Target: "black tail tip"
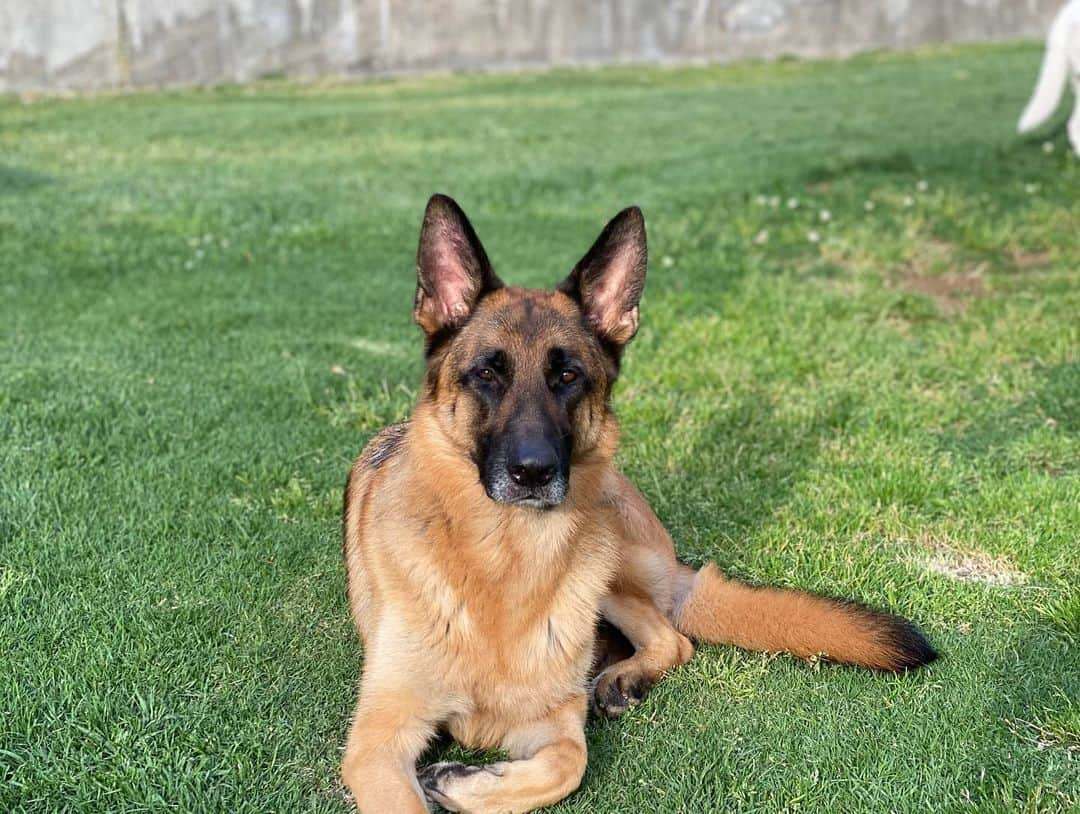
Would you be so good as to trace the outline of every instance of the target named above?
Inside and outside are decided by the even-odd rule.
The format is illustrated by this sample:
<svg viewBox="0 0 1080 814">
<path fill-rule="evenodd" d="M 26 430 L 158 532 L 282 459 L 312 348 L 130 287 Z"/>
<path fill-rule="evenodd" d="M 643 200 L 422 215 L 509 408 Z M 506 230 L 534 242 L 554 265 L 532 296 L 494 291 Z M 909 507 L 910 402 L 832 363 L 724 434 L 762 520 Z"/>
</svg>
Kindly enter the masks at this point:
<svg viewBox="0 0 1080 814">
<path fill-rule="evenodd" d="M 911 622 L 900 617 L 890 616 L 883 636 L 887 642 L 892 657 L 888 669 L 894 672 L 905 672 L 927 665 L 938 659 L 939 655 L 921 631 Z"/>
</svg>

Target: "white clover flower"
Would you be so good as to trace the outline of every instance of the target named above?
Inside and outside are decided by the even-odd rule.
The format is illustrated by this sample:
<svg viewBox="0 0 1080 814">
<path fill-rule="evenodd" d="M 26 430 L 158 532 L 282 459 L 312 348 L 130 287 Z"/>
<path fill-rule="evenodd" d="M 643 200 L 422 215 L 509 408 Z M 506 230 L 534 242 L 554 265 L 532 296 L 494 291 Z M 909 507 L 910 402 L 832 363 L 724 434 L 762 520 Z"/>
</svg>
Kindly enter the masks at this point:
<svg viewBox="0 0 1080 814">
<path fill-rule="evenodd" d="M 770 235 L 768 230 L 762 228 L 753 239 L 754 244 L 759 245 L 763 245 L 767 243 L 769 239 Z"/>
<path fill-rule="evenodd" d="M 764 195 L 760 194 L 756 196 L 755 201 L 758 206 L 765 206 L 768 202 L 768 198 Z"/>
<path fill-rule="evenodd" d="M 1027 183 L 1024 188 L 1026 193 L 1029 195 L 1033 195 L 1037 193 L 1040 189 L 1040 185 L 1036 183 Z"/>
<path fill-rule="evenodd" d="M 864 201 L 864 210 L 867 212 L 871 212 L 875 210 L 876 206 L 875 202 L 871 200 Z"/>
<path fill-rule="evenodd" d="M 820 233 L 815 230 L 810 230 L 806 236 L 808 241 L 815 244 L 819 243 L 821 239 Z"/>
<path fill-rule="evenodd" d="M 913 206 L 915 202 L 912 196 L 909 195 L 904 197 L 903 201 L 903 205 L 909 208 Z"/>
<path fill-rule="evenodd" d="M 769 200 L 769 206 L 774 209 L 778 208 L 780 204 L 780 196 L 772 196 Z"/>
<path fill-rule="evenodd" d="M 918 192 L 926 192 L 929 188 L 929 183 L 924 179 L 918 182 L 916 186 Z"/>
<path fill-rule="evenodd" d="M 1052 142 L 1048 141 L 1043 143 L 1042 147 L 1043 153 L 1050 154 L 1054 152 L 1055 146 Z"/>
<path fill-rule="evenodd" d="M 669 255 L 664 255 L 661 260 L 662 266 L 665 268 L 672 268 L 675 264 L 674 258 Z"/>
<path fill-rule="evenodd" d="M 829 223 L 832 219 L 832 213 L 827 209 L 822 209 L 819 213 L 819 220 L 823 223 Z"/>
<path fill-rule="evenodd" d="M 788 199 L 786 204 L 787 208 L 793 210 L 798 208 L 800 204 L 799 200 L 794 197 Z"/>
</svg>

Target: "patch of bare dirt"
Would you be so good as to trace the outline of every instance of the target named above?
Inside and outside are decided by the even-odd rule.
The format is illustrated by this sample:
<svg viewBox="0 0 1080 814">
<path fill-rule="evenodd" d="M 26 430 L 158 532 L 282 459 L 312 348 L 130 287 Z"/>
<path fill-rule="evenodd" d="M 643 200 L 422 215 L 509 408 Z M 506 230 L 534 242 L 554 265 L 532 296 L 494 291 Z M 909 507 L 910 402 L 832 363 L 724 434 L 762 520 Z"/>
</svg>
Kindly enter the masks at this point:
<svg viewBox="0 0 1080 814">
<path fill-rule="evenodd" d="M 984 295 L 986 291 L 983 275 L 985 271 L 985 264 L 960 272 L 953 272 L 932 276 L 920 276 L 908 273 L 902 273 L 898 283 L 903 289 L 932 298 L 941 314 L 947 316 L 954 316 L 964 312 L 972 299 Z"/>
<path fill-rule="evenodd" d="M 934 301 L 942 316 L 955 316 L 963 313 L 973 299 L 986 294 L 985 276 L 989 264 L 981 263 L 961 269 L 956 268 L 959 263 L 954 245 L 945 241 L 932 240 L 924 242 L 894 273 L 893 285 L 903 290 L 929 297 Z"/>
<path fill-rule="evenodd" d="M 1045 267 L 1052 261 L 1053 255 L 1051 251 L 1030 252 L 1014 249 L 1010 254 L 1010 258 L 1014 267 L 1022 270 Z"/>
</svg>

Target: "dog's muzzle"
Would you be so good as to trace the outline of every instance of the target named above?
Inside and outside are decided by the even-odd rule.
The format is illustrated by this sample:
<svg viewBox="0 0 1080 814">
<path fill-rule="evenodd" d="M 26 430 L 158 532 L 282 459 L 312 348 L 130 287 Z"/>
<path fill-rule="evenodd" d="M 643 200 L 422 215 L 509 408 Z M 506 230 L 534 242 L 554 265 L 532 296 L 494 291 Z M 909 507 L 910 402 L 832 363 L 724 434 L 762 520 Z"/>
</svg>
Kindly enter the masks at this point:
<svg viewBox="0 0 1080 814">
<path fill-rule="evenodd" d="M 545 509 L 561 504 L 567 495 L 569 476 L 569 451 L 564 444 L 556 444 L 543 432 L 509 434 L 486 461 L 482 481 L 488 496 L 496 502 L 537 509 Z"/>
</svg>

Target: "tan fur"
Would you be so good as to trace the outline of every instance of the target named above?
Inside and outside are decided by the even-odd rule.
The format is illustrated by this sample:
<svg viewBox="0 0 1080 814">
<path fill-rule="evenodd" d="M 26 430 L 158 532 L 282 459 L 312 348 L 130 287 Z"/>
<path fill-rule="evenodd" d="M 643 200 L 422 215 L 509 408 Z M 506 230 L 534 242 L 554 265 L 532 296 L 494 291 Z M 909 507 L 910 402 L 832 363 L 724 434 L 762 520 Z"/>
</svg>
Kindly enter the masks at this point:
<svg viewBox="0 0 1080 814">
<path fill-rule="evenodd" d="M 426 796 L 450 810 L 490 814 L 527 811 L 556 802 L 577 788 L 585 771 L 584 723 L 590 699 L 601 712 L 614 716 L 638 701 L 665 672 L 693 656 L 692 638 L 770 650 L 786 649 L 803 656 L 826 653 L 838 660 L 887 669 L 900 665 L 877 616 L 864 609 L 794 592 L 751 588 L 724 578 L 713 565 L 697 572 L 677 561 L 672 540 L 641 494 L 613 465 L 619 431 L 607 402 L 615 366 L 602 355 L 574 301 L 563 293 L 503 288 L 486 295 L 448 345 L 431 352 L 425 391 L 407 424 L 390 427 L 372 439 L 351 470 L 345 500 L 344 547 L 351 609 L 364 643 L 364 674 L 342 766 L 342 776 L 363 814 L 416 814 L 427 811 Z M 497 503 L 486 494 L 471 456 L 479 414 L 459 381 L 461 365 L 486 341 L 508 349 L 524 376 L 542 361 L 545 344 L 556 340 L 585 359 L 596 388 L 573 410 L 574 451 L 565 501 L 544 511 Z M 503 748 L 510 759 L 483 768 L 441 763 L 416 773 L 416 760 L 440 728 L 466 746 Z M 600 613 L 634 646 L 631 657 L 616 661 L 595 652 Z M 446 306 L 426 301 L 421 291 L 418 308 L 437 315 Z M 526 335 L 525 327 L 540 312 L 543 335 Z M 589 683 L 595 662 L 610 663 Z"/>
</svg>

